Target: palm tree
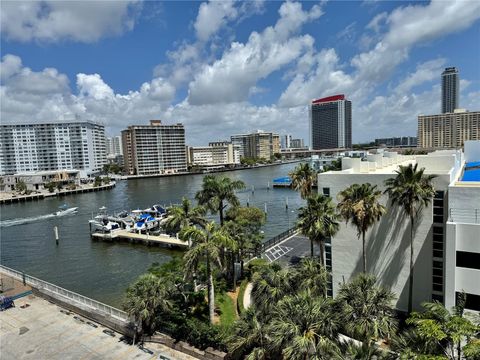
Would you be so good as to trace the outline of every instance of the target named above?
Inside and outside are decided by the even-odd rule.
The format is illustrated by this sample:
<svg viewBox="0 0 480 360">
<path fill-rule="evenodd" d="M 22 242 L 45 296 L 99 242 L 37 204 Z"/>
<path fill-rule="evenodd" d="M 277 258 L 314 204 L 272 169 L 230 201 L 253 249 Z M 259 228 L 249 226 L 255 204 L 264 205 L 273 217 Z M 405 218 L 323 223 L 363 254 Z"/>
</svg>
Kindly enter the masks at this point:
<svg viewBox="0 0 480 360">
<path fill-rule="evenodd" d="M 289 173 L 289 177 L 291 178 L 292 182 L 292 186 L 295 190 L 300 191 L 301 196 L 304 200 L 311 194 L 312 188 L 316 181 L 316 173 L 314 169 L 310 167 L 309 163 L 300 163 L 293 171 Z"/>
<path fill-rule="evenodd" d="M 340 289 L 336 300 L 340 306 L 342 314 L 342 318 L 345 322 L 345 329 L 350 336 L 360 339 L 365 345 L 369 344 L 372 338 L 377 339 L 381 337 L 389 337 L 394 333 L 396 326 L 392 304 L 395 297 L 391 291 L 382 287 L 376 285 L 376 280 L 375 276 L 361 273 L 348 283 L 343 285 Z"/>
<path fill-rule="evenodd" d="M 362 237 L 363 267 L 363 272 L 367 273 L 367 268 L 365 236 L 367 231 L 377 222 L 386 211 L 385 207 L 378 202 L 382 194 L 380 190 L 377 190 L 377 186 L 368 183 L 362 184 L 353 184 L 339 193 L 339 197 L 338 210 L 347 223 L 351 221 L 357 230 L 357 237 Z"/>
<path fill-rule="evenodd" d="M 212 213 L 218 213 L 220 217 L 220 225 L 223 226 L 224 222 L 224 211 L 228 204 L 235 206 L 239 206 L 239 200 L 234 191 L 245 188 L 245 183 L 240 180 L 232 180 L 228 177 L 224 176 L 205 175 L 203 179 L 202 189 L 195 195 L 200 205 L 206 205 Z"/>
<path fill-rule="evenodd" d="M 295 280 L 292 272 L 287 269 L 283 269 L 278 263 L 273 263 L 258 272 L 255 273 L 252 279 L 252 288 L 251 295 L 253 304 L 263 316 L 268 316 L 270 313 L 273 306 L 284 297 L 295 292 Z"/>
<path fill-rule="evenodd" d="M 335 236 L 339 229 L 339 224 L 337 221 L 339 218 L 331 198 L 320 194 L 315 194 L 307 198 L 307 206 L 299 209 L 298 221 L 297 226 L 300 229 L 301 233 L 309 238 L 311 242 L 311 256 L 314 256 L 313 244 L 315 242 L 320 245 L 320 259 L 323 266 L 325 265 L 324 261 L 325 243 L 326 238 Z"/>
<path fill-rule="evenodd" d="M 414 266 L 413 259 L 414 249 L 413 245 L 414 227 L 416 218 L 425 206 L 426 208 L 435 194 L 434 187 L 432 181 L 436 175 L 424 175 L 424 168 L 417 169 L 418 164 L 414 165 L 410 164 L 406 166 L 399 165 L 399 170 L 396 170 L 397 176 L 393 178 L 390 178 L 385 181 L 386 188 L 385 193 L 387 193 L 392 204 L 401 207 L 410 220 L 410 255 L 409 286 L 408 312 L 412 312 L 413 292 L 413 274 Z"/>
<path fill-rule="evenodd" d="M 193 207 L 189 199 L 183 197 L 181 205 L 175 206 L 168 208 L 167 215 L 167 220 L 165 224 L 166 228 L 172 231 L 177 232 L 186 227 L 196 225 L 204 226 L 206 224 L 206 220 L 204 217 L 206 213 L 206 209 L 201 206 Z"/>
<path fill-rule="evenodd" d="M 338 360 L 371 360 L 382 359 L 385 354 L 377 345 L 373 343 L 365 344 L 359 344 L 351 340 L 341 344 L 340 348 L 340 352 L 337 356 Z"/>
<path fill-rule="evenodd" d="M 451 311 L 445 308 L 443 304 L 436 302 L 422 304 L 424 311 L 420 313 L 413 312 L 406 323 L 414 326 L 415 331 L 418 335 L 420 341 L 430 345 L 428 350 L 433 349 L 441 349 L 444 355 L 453 360 L 457 359 L 460 360 L 466 357 L 462 357 L 462 346 L 469 342 L 480 331 L 480 327 L 472 322 L 464 315 L 465 293 L 463 293 L 456 307 Z"/>
<path fill-rule="evenodd" d="M 295 276 L 297 279 L 296 283 L 300 290 L 309 290 L 313 296 L 326 296 L 329 277 L 329 274 L 325 267 L 317 261 L 312 258 L 304 258 L 300 263 L 295 269 Z"/>
<path fill-rule="evenodd" d="M 292 296 L 288 296 L 280 301 L 274 311 L 273 318 L 270 323 L 268 332 L 274 349 L 281 350 L 284 359 L 315 359 L 332 358 L 334 354 L 338 352 L 337 341 L 340 320 L 335 309 L 333 300 L 329 298 L 312 296 L 309 290 Z"/>
<path fill-rule="evenodd" d="M 182 230 L 180 235 L 182 239 L 192 239 L 192 247 L 184 254 L 185 268 L 186 273 L 195 273 L 199 262 L 204 260 L 206 264 L 206 270 L 208 294 L 209 316 L 210 322 L 213 323 L 214 317 L 214 310 L 215 306 L 214 297 L 213 266 L 217 266 L 221 267 L 220 258 L 220 249 L 227 248 L 235 249 L 235 243 L 225 231 L 217 226 L 214 222 L 206 223 L 204 230 L 192 226 L 188 226 Z"/>
<path fill-rule="evenodd" d="M 123 306 L 128 315 L 140 322 L 140 332 L 152 333 L 155 328 L 155 321 L 158 315 L 173 308 L 173 303 L 170 299 L 171 292 L 170 285 L 155 275 L 148 273 L 139 277 L 135 283 L 128 287 L 125 301 Z"/>
<path fill-rule="evenodd" d="M 262 360 L 268 358 L 269 350 L 269 341 L 266 327 L 255 307 L 251 306 L 243 313 L 241 318 L 237 320 L 233 329 L 233 334 L 228 338 L 229 352 L 234 355 L 233 358 L 238 358 L 245 355 L 245 359 L 258 360 Z"/>
</svg>

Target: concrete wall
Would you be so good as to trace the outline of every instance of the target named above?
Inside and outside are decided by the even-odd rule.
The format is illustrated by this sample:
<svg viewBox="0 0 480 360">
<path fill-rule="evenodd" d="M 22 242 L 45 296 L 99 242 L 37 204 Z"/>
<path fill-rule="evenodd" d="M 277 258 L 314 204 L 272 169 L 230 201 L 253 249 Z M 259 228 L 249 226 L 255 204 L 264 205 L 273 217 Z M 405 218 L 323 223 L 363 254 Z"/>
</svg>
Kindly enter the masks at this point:
<svg viewBox="0 0 480 360">
<path fill-rule="evenodd" d="M 396 308 L 400 310 L 406 311 L 408 302 L 408 284 L 410 249 L 410 230 L 409 221 L 398 207 L 390 207 L 387 196 L 383 195 L 380 202 L 388 208 L 388 213 L 366 234 L 367 264 L 367 271 L 376 275 L 382 285 L 390 288 L 397 295 Z M 422 302 L 431 300 L 432 286 L 432 206 L 424 210 L 415 227 L 414 250 L 414 309 L 419 309 Z M 332 240 L 332 271 L 334 296 L 338 292 L 339 284 L 347 281 L 352 277 L 362 271 L 362 240 L 357 238 L 356 229 L 351 225 L 346 225 L 343 221 L 339 232 Z M 318 175 L 318 188 L 328 187 L 334 201 L 338 202 L 337 196 L 339 192 L 352 184 L 369 182 L 383 191 L 385 180 L 395 174 L 354 174 L 329 172 Z M 449 182 L 449 176 L 441 176 L 434 180 L 435 188 L 440 189 L 446 189 Z"/>
<path fill-rule="evenodd" d="M 475 141 L 471 140 L 469 141 L 465 141 L 464 145 L 465 151 L 465 161 L 468 162 L 480 161 L 480 142 L 479 140 Z"/>
</svg>

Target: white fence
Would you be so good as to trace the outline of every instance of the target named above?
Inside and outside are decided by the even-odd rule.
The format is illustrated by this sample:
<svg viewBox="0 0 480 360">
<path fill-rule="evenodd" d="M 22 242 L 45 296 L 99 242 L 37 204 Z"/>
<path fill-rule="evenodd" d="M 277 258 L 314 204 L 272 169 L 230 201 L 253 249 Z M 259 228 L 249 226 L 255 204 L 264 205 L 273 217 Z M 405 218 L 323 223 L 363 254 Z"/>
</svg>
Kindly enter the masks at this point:
<svg viewBox="0 0 480 360">
<path fill-rule="evenodd" d="M 25 281 L 25 283 L 33 287 L 46 292 L 53 297 L 78 307 L 82 309 L 89 310 L 101 315 L 107 315 L 124 322 L 128 322 L 128 316 L 126 312 L 76 293 L 39 279 L 4 266 L 0 264 L 0 271 L 20 281 Z"/>
</svg>

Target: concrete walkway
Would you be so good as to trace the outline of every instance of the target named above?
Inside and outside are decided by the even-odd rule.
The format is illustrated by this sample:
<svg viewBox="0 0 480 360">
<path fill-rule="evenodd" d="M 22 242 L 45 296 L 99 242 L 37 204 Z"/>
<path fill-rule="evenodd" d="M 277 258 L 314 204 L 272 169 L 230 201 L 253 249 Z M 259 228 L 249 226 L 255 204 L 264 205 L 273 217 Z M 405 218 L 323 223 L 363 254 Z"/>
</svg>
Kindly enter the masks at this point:
<svg viewBox="0 0 480 360">
<path fill-rule="evenodd" d="M 159 344 L 147 343 L 145 349 L 130 345 L 120 340 L 121 335 L 89 320 L 66 310 L 41 298 L 31 295 L 15 300 L 15 308 L 0 312 L 0 347 L 2 360 L 27 359 L 89 359 L 163 359 L 194 360 L 194 357 L 179 352 Z"/>
<path fill-rule="evenodd" d="M 248 283 L 245 289 L 243 300 L 244 309 L 246 309 L 250 307 L 251 303 L 251 299 L 252 283 Z"/>
</svg>

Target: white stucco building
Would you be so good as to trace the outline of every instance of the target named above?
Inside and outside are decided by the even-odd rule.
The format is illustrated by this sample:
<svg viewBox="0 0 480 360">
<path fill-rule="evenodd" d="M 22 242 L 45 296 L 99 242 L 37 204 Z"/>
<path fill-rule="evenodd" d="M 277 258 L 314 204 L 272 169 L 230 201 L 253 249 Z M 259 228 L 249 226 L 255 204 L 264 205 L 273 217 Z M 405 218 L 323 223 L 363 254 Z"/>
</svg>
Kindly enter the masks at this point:
<svg viewBox="0 0 480 360">
<path fill-rule="evenodd" d="M 240 147 L 229 142 L 210 142 L 209 146 L 197 147 L 188 147 L 188 151 L 187 153 L 189 165 L 209 167 L 210 166 L 227 166 L 240 164 Z"/>
<path fill-rule="evenodd" d="M 75 120 L 76 121 L 53 121 L 41 123 L 20 123 L 0 125 L 0 175 L 23 173 L 31 173 L 41 171 L 72 170 L 80 170 L 83 177 L 101 171 L 106 161 L 105 134 L 104 125 L 96 122 Z"/>
<path fill-rule="evenodd" d="M 459 150 L 438 151 L 427 155 L 406 156 L 391 152 L 367 155 L 366 162 L 359 158 L 342 158 L 342 171 L 321 173 L 318 177 L 318 191 L 333 198 L 336 203 L 340 191 L 355 183 L 370 183 L 378 186 L 379 190 L 385 191 L 384 180 L 395 176 L 399 165 L 418 164 L 418 168 L 425 168 L 425 174 L 433 174 L 437 176 L 433 181 L 436 193 L 431 205 L 423 210 L 417 221 L 414 232 L 414 267 L 413 304 L 415 309 L 419 309 L 422 302 L 437 300 L 449 307 L 454 305 L 456 293 L 464 290 L 467 294 L 467 309 L 480 310 L 480 199 L 480 178 L 475 181 L 463 181 L 465 162 L 470 163 L 480 160 L 480 141 L 472 141 L 465 144 L 465 155 Z M 410 229 L 408 219 L 398 206 L 392 207 L 389 203 L 387 195 L 383 195 L 380 202 L 387 207 L 387 212 L 382 218 L 366 235 L 367 262 L 367 271 L 376 275 L 380 282 L 391 289 L 397 296 L 396 308 L 406 311 L 408 302 L 408 285 L 410 246 Z M 355 228 L 342 222 L 339 232 L 331 241 L 326 250 L 327 265 L 332 271 L 333 296 L 338 292 L 339 285 L 362 271 L 362 242 L 357 237 Z"/>
</svg>

